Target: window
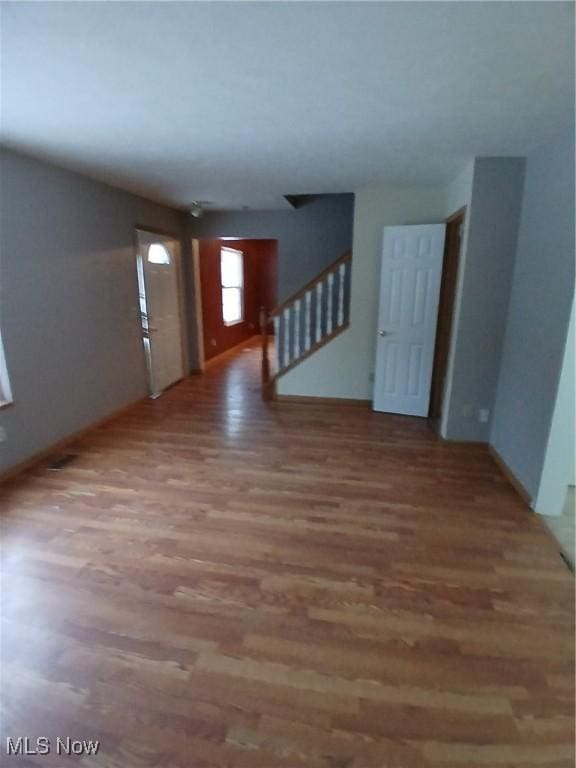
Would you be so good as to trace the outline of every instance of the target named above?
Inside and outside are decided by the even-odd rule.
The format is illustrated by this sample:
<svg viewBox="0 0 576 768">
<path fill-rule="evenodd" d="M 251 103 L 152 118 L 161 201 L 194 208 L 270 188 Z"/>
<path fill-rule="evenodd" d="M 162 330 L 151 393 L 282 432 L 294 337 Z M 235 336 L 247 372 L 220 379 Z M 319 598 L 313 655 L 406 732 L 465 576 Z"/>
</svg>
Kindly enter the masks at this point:
<svg viewBox="0 0 576 768">
<path fill-rule="evenodd" d="M 8 404 L 12 402 L 12 397 L 5 357 L 1 334 L 0 335 L 0 407 Z"/>
<path fill-rule="evenodd" d="M 155 243 L 150 245 L 147 258 L 148 262 L 156 264 L 169 265 L 171 260 L 169 251 L 162 243 Z"/>
<path fill-rule="evenodd" d="M 225 325 L 230 326 L 243 321 L 244 307 L 244 279 L 243 252 L 225 247 L 221 249 L 221 281 L 222 303 L 222 318 Z"/>
</svg>

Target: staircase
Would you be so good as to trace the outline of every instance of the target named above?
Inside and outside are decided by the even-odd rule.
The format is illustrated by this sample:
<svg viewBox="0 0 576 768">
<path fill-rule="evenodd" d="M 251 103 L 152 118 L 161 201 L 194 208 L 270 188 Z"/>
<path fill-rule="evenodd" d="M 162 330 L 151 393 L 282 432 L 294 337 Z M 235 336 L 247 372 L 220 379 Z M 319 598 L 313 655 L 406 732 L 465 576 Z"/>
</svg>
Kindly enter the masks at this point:
<svg viewBox="0 0 576 768">
<path fill-rule="evenodd" d="M 345 330 L 349 324 L 352 251 L 348 251 L 302 288 L 268 313 L 262 308 L 260 314 L 260 327 L 262 342 L 262 394 L 264 399 L 274 399 L 276 392 L 276 381 Z M 270 355 L 272 326 L 274 331 L 274 353 Z"/>
</svg>

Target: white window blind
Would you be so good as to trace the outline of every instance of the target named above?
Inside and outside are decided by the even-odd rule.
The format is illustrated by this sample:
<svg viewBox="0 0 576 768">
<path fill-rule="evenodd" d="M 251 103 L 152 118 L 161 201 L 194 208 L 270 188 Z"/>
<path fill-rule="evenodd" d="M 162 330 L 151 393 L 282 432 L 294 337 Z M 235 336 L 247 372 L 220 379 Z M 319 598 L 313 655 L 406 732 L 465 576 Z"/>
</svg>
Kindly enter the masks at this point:
<svg viewBox="0 0 576 768">
<path fill-rule="evenodd" d="M 225 325 L 229 326 L 242 322 L 244 314 L 244 275 L 243 252 L 229 248 L 222 248 L 220 253 L 221 257 L 221 283 L 222 305 L 222 318 Z"/>
</svg>

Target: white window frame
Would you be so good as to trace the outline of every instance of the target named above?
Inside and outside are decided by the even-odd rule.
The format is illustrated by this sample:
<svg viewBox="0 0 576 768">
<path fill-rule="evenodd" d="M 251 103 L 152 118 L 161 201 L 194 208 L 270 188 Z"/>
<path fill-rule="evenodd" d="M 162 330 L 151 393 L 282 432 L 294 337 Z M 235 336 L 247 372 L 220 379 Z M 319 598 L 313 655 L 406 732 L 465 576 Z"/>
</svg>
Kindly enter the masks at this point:
<svg viewBox="0 0 576 768">
<path fill-rule="evenodd" d="M 9 378 L 1 332 L 0 330 L 0 408 L 9 405 L 13 402 L 12 392 Z"/>
<path fill-rule="evenodd" d="M 227 328 L 244 322 L 245 313 L 244 300 L 244 255 L 243 251 L 231 248 L 223 245 L 220 250 L 220 275 L 221 297 L 221 315 L 223 323 Z M 222 280 L 222 254 L 225 252 L 234 253 L 240 257 L 241 265 L 241 280 L 239 285 L 230 285 L 224 286 Z M 240 315 L 239 319 L 227 322 L 224 318 L 224 292 L 229 289 L 240 290 Z"/>
</svg>

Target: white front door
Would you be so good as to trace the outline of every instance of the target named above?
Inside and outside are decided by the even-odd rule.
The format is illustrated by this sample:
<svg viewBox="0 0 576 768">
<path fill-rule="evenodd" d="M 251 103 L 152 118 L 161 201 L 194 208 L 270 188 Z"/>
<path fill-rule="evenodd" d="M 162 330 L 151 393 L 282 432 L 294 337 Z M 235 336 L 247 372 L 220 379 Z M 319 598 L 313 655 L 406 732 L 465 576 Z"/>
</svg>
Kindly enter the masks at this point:
<svg viewBox="0 0 576 768">
<path fill-rule="evenodd" d="M 386 227 L 384 231 L 376 352 L 376 361 L 373 404 L 373 410 L 425 417 L 428 415 L 439 297 L 441 281 L 445 234 L 445 224 Z"/>
<path fill-rule="evenodd" d="M 138 278 L 143 337 L 149 376 L 149 391 L 152 396 L 156 396 L 169 386 L 183 377 L 184 373 L 182 339 L 181 310 L 179 296 L 179 246 L 177 241 L 171 238 L 137 229 L 138 250 L 137 255 Z"/>
</svg>

